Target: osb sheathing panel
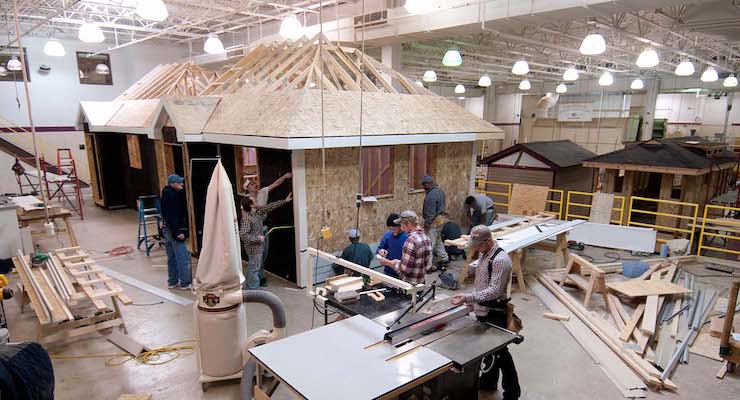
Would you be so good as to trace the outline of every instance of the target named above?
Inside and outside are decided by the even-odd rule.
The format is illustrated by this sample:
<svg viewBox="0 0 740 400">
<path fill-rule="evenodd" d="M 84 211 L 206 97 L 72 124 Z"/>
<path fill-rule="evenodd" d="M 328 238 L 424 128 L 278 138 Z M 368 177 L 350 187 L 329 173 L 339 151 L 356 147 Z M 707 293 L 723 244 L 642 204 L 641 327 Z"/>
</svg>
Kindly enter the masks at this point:
<svg viewBox="0 0 740 400">
<path fill-rule="evenodd" d="M 363 93 L 362 108 L 359 91 L 344 91 L 336 92 L 324 91 L 323 102 L 323 121 L 325 136 L 355 136 L 359 134 L 361 108 L 363 117 L 363 135 L 472 133 L 489 133 L 492 139 L 503 138 L 503 133 L 500 129 L 468 112 L 452 102 L 440 96 L 431 96 L 383 93 Z M 321 137 L 322 128 L 322 98 L 320 90 L 291 90 L 276 92 L 261 92 L 245 88 L 236 94 L 224 95 L 203 130 L 208 133 L 267 136 L 274 137 Z M 177 122 L 179 115 L 170 115 Z"/>
<path fill-rule="evenodd" d="M 127 100 L 121 102 L 122 106 L 107 123 L 106 126 L 115 127 L 122 127 L 145 128 L 150 127 L 160 100 L 158 99 L 152 99 L 150 100 Z"/>
<path fill-rule="evenodd" d="M 221 99 L 220 97 L 212 97 L 206 96 L 198 97 L 176 96 L 167 96 L 163 101 L 169 117 L 182 134 L 198 134 L 202 133 L 206 123 Z"/>
<path fill-rule="evenodd" d="M 359 155 L 359 148 L 326 149 L 326 188 L 322 184 L 321 150 L 306 150 L 306 173 L 308 234 L 310 246 L 320 246 L 326 251 L 333 252 L 342 250 L 348 243 L 345 231 L 355 225 L 357 210 L 355 206 L 355 195 L 358 191 L 359 173 L 358 165 Z M 378 242 L 386 230 L 385 222 L 388 215 L 392 212 L 399 213 L 407 209 L 413 210 L 421 216 L 424 193 L 409 193 L 409 146 L 405 145 L 394 146 L 394 192 L 392 197 L 381 198 L 375 203 L 365 203 L 360 210 L 359 227 L 363 236 L 361 241 L 368 243 Z M 447 211 L 453 221 L 460 223 L 465 220 L 463 203 L 469 188 L 473 147 L 472 143 L 451 143 L 437 146 L 436 180 L 439 186 L 446 193 Z M 319 244 L 317 240 L 322 226 L 322 209 L 326 207 L 326 225 L 332 229 L 334 237 Z"/>
<path fill-rule="evenodd" d="M 90 126 L 105 126 L 110 120 L 122 106 L 122 102 L 96 101 L 81 101 L 80 106 Z"/>
</svg>

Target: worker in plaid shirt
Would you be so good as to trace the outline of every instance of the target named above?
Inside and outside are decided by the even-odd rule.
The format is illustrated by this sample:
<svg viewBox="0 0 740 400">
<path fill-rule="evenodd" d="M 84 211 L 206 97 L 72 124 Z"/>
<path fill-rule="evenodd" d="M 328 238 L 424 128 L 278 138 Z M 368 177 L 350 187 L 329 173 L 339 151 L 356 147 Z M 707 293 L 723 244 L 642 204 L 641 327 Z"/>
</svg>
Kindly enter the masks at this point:
<svg viewBox="0 0 740 400">
<path fill-rule="evenodd" d="M 383 258 L 379 258 L 380 263 L 385 266 L 389 266 L 398 274 L 400 279 L 411 284 L 425 284 L 425 272 L 427 264 L 431 256 L 432 248 L 431 240 L 419 226 L 419 220 L 417 214 L 412 211 L 408 210 L 401 213 L 399 217 L 394 223 L 399 224 L 404 232 L 406 232 L 408 236 L 402 248 L 402 255 L 400 260 L 390 260 Z"/>
<path fill-rule="evenodd" d="M 242 219 L 240 225 L 240 238 L 242 241 L 246 252 L 248 256 L 248 261 L 246 274 L 246 288 L 252 290 L 258 289 L 260 284 L 259 272 L 261 268 L 263 247 L 265 239 L 263 235 L 263 225 L 268 213 L 292 200 L 292 193 L 290 193 L 285 200 L 276 201 L 265 205 L 261 207 L 256 204 L 254 199 L 250 197 L 246 197 L 241 201 L 242 213 Z"/>
</svg>

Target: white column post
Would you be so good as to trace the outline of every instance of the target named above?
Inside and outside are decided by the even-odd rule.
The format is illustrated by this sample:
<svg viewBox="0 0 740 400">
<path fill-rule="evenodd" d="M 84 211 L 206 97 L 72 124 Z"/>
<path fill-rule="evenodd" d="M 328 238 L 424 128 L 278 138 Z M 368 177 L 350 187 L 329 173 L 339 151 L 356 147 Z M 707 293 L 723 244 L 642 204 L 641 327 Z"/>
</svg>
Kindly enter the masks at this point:
<svg viewBox="0 0 740 400">
<path fill-rule="evenodd" d="M 294 224 L 295 236 L 296 272 L 296 282 L 299 287 L 305 287 L 308 281 L 308 277 L 311 272 L 309 268 L 309 256 L 303 252 L 308 246 L 307 198 L 305 159 L 305 150 L 292 150 L 291 161 L 292 171 Z"/>
</svg>

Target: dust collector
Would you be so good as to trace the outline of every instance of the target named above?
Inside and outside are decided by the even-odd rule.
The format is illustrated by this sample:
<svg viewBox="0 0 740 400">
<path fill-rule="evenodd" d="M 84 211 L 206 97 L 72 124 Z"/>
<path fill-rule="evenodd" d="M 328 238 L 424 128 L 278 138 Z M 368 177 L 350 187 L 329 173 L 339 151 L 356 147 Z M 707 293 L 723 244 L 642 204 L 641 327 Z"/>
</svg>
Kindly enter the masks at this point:
<svg viewBox="0 0 740 400">
<path fill-rule="evenodd" d="M 197 297 L 194 306 L 194 320 L 202 388 L 206 389 L 207 382 L 236 378 L 244 368 L 249 348 L 284 337 L 286 322 L 284 306 L 277 296 L 262 290 L 241 290 L 245 279 L 243 275 L 237 215 L 231 183 L 220 161 L 215 168 L 208 187 L 204 220 L 203 245 L 194 282 Z M 273 314 L 274 329 L 270 332 L 262 330 L 247 338 L 247 324 L 245 304 L 250 302 L 261 303 L 269 306 Z M 250 372 L 248 389 L 251 390 L 251 380 L 254 375 L 254 369 L 251 365 L 243 373 Z"/>
</svg>

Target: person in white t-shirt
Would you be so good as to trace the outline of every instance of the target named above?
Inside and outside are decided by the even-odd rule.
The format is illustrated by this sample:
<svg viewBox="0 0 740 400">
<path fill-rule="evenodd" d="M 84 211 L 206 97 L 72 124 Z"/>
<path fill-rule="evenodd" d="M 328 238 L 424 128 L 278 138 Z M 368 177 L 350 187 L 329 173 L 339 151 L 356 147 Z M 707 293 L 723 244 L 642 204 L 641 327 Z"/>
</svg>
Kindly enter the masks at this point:
<svg viewBox="0 0 740 400">
<path fill-rule="evenodd" d="M 292 178 L 292 173 L 288 172 L 266 187 L 260 188 L 257 179 L 246 179 L 243 185 L 244 189 L 257 207 L 263 207 L 268 204 L 269 193 L 287 180 Z M 264 275 L 264 271 L 263 266 L 269 250 L 269 242 L 268 237 L 266 234 L 263 244 L 262 262 L 259 272 L 260 286 L 267 286 L 267 281 Z M 267 233 L 267 227 L 263 225 L 263 233 Z"/>
</svg>

